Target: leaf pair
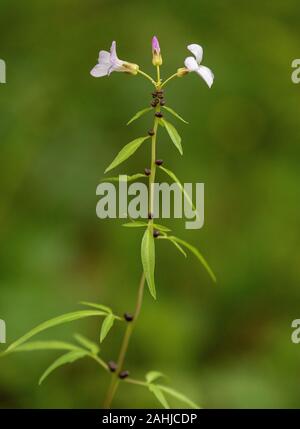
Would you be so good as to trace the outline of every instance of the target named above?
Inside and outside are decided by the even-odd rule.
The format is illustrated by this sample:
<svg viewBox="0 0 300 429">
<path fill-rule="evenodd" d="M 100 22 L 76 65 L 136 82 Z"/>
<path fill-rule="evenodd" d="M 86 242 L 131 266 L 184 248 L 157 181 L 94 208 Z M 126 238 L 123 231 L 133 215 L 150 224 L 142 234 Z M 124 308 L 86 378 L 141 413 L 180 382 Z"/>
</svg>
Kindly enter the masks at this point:
<svg viewBox="0 0 300 429">
<path fill-rule="evenodd" d="M 216 282 L 216 277 L 214 273 L 209 265 L 206 260 L 197 248 L 189 243 L 175 236 L 170 236 L 165 235 L 157 238 L 166 239 L 173 243 L 179 251 L 186 257 L 186 253 L 182 247 L 182 246 L 186 248 L 193 253 L 206 270 L 210 276 L 213 281 Z"/>
<path fill-rule="evenodd" d="M 87 356 L 92 357 L 96 357 L 99 352 L 99 346 L 87 338 L 80 334 L 75 334 L 74 337 L 81 346 L 61 341 L 36 341 L 24 343 L 16 347 L 13 351 L 16 352 L 32 351 L 47 350 L 64 350 L 68 352 L 66 353 L 55 360 L 45 371 L 42 375 L 39 380 L 39 385 L 56 369 L 68 363 L 72 363 L 79 359 Z M 101 361 L 99 357 L 95 358 L 101 362 L 105 368 L 105 363 Z"/>
<path fill-rule="evenodd" d="M 67 323 L 84 318 L 94 316 L 106 316 L 107 312 L 100 310 L 82 310 L 68 313 L 67 313 L 44 322 L 39 325 L 30 331 L 14 342 L 8 347 L 4 353 L 9 353 L 15 351 L 16 348 L 22 345 L 31 338 L 39 333 L 56 326 L 62 324 Z"/>
<path fill-rule="evenodd" d="M 152 107 L 148 107 L 139 111 L 128 121 L 126 125 L 128 125 L 138 119 L 146 113 L 154 109 Z M 167 106 L 163 106 L 163 110 L 164 109 L 180 120 L 186 124 L 188 124 L 188 122 L 183 119 L 178 113 L 171 108 Z"/>
<path fill-rule="evenodd" d="M 100 343 L 102 343 L 106 337 L 113 326 L 114 322 L 116 319 L 121 320 L 121 318 L 113 314 L 111 308 L 108 307 L 101 304 L 94 303 L 83 301 L 81 304 L 92 307 L 97 308 L 104 311 L 106 315 L 106 316 L 103 321 L 100 332 Z"/>
</svg>

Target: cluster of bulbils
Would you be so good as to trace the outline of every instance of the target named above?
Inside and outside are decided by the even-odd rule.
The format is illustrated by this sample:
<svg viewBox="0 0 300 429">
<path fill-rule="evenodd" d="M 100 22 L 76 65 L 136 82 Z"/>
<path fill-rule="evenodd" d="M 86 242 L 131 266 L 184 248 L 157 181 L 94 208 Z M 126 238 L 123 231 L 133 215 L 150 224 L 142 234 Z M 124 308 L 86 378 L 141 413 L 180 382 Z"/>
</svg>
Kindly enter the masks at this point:
<svg viewBox="0 0 300 429">
<path fill-rule="evenodd" d="M 98 63 L 91 71 L 91 75 L 94 77 L 99 77 L 108 76 L 113 72 L 125 72 L 134 75 L 139 74 L 139 66 L 136 64 L 121 60 L 118 58 L 116 50 L 116 42 L 113 40 L 110 50 L 110 52 L 102 50 L 99 52 Z M 186 47 L 194 56 L 187 57 L 184 62 L 185 67 L 179 68 L 176 74 L 179 78 L 191 72 L 196 72 L 206 83 L 210 87 L 212 86 L 214 79 L 213 72 L 207 67 L 201 64 L 203 56 L 203 48 L 197 44 L 191 44 Z M 154 36 L 152 40 L 152 59 L 153 65 L 158 66 L 162 65 L 162 59 L 160 47 L 158 39 Z"/>
</svg>

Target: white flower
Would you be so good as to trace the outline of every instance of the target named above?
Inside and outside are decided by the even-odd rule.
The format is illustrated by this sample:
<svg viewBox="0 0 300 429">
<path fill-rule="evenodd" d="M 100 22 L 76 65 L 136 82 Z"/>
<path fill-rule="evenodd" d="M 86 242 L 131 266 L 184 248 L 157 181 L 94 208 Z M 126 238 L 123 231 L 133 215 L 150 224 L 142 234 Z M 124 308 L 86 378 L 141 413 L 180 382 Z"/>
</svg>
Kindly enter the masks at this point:
<svg viewBox="0 0 300 429">
<path fill-rule="evenodd" d="M 195 72 L 200 76 L 201 76 L 206 83 L 211 88 L 212 85 L 214 80 L 214 75 L 212 71 L 207 67 L 202 65 L 200 65 L 203 57 L 203 50 L 201 46 L 197 44 L 191 44 L 187 46 L 188 50 L 195 56 L 193 57 L 191 56 L 186 58 L 184 62 L 186 68 L 188 72 Z"/>
<path fill-rule="evenodd" d="M 116 43 L 117 42 L 113 41 L 109 52 L 101 50 L 99 54 L 98 63 L 90 72 L 93 77 L 98 77 L 109 76 L 113 72 L 127 72 L 133 74 L 137 74 L 139 67 L 138 65 L 123 61 L 118 58 L 116 51 Z"/>
</svg>

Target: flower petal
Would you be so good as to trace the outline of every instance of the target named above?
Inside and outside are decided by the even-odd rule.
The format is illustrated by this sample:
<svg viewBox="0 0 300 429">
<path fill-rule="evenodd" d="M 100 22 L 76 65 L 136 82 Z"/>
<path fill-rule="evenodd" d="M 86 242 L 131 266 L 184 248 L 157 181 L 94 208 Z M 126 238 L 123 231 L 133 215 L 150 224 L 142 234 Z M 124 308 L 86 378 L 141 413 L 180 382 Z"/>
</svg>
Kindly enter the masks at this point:
<svg viewBox="0 0 300 429">
<path fill-rule="evenodd" d="M 197 62 L 194 57 L 187 57 L 184 62 L 185 66 L 188 70 L 192 72 L 197 70 L 199 66 Z"/>
<path fill-rule="evenodd" d="M 210 89 L 212 85 L 214 80 L 214 75 L 213 73 L 208 67 L 200 65 L 196 71 L 197 74 L 202 77 L 209 87 Z"/>
<path fill-rule="evenodd" d="M 91 70 L 90 74 L 94 77 L 102 77 L 108 75 L 108 71 L 110 66 L 109 64 L 98 64 Z"/>
<path fill-rule="evenodd" d="M 159 42 L 156 36 L 155 35 L 152 39 L 152 52 L 156 52 L 154 53 L 159 54 L 160 52 L 160 47 Z"/>
<path fill-rule="evenodd" d="M 110 53 L 106 51 L 102 50 L 99 53 L 99 55 L 98 60 L 99 64 L 109 64 L 110 60 Z"/>
<path fill-rule="evenodd" d="M 196 44 L 191 44 L 187 46 L 188 50 L 194 55 L 196 59 L 198 64 L 200 64 L 202 60 L 203 56 L 203 49 L 200 45 Z"/>
</svg>

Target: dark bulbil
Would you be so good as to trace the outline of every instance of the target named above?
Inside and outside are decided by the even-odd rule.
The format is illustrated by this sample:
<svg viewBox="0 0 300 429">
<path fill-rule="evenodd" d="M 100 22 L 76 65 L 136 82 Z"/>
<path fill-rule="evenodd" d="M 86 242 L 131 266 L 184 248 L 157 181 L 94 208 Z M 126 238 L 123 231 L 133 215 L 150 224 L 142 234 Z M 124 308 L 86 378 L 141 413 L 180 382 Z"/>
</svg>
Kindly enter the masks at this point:
<svg viewBox="0 0 300 429">
<path fill-rule="evenodd" d="M 117 369 L 117 364 L 113 361 L 109 361 L 107 365 L 108 365 L 108 367 L 111 372 L 115 372 Z"/>
<path fill-rule="evenodd" d="M 124 319 L 128 322 L 129 322 L 133 321 L 134 317 L 132 314 L 126 312 L 124 315 Z"/>
<path fill-rule="evenodd" d="M 155 134 L 156 133 L 152 130 L 149 130 L 148 133 L 149 136 L 154 136 Z"/>
<path fill-rule="evenodd" d="M 152 171 L 148 168 L 145 168 L 144 172 L 146 176 L 150 176 L 151 172 Z"/>
<path fill-rule="evenodd" d="M 163 114 L 160 112 L 156 112 L 155 115 L 156 117 L 161 118 L 163 117 Z"/>
<path fill-rule="evenodd" d="M 163 164 L 163 160 L 159 159 L 155 161 L 155 163 L 157 166 L 161 166 Z"/>
<path fill-rule="evenodd" d="M 153 233 L 153 237 L 156 238 L 160 235 L 160 232 L 158 230 L 154 230 Z"/>
<path fill-rule="evenodd" d="M 152 101 L 151 104 L 152 107 L 156 107 L 159 103 L 159 101 L 160 100 L 156 99 Z"/>
</svg>

